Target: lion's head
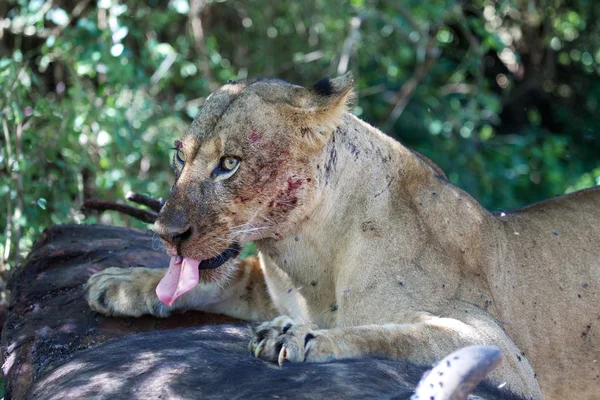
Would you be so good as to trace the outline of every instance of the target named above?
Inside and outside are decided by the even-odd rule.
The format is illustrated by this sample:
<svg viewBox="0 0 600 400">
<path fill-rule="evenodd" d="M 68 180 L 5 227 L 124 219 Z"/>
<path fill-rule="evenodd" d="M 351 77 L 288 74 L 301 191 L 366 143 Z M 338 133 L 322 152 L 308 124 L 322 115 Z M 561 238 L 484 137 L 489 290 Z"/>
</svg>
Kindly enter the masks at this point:
<svg viewBox="0 0 600 400">
<path fill-rule="evenodd" d="M 306 217 L 317 197 L 319 174 L 318 156 L 338 124 L 352 92 L 353 78 L 349 74 L 330 80 L 325 78 L 308 88 L 299 87 L 279 80 L 265 79 L 230 82 L 211 95 L 182 139 L 175 142 L 176 151 L 173 159 L 176 181 L 154 227 L 172 258 L 169 271 L 157 289 L 160 299 L 170 304 L 178 297 L 195 286 L 200 278 L 213 279 L 221 273 L 215 269 L 238 254 L 242 245 L 250 241 L 268 238 L 279 239 L 291 230 L 296 223 Z"/>
</svg>

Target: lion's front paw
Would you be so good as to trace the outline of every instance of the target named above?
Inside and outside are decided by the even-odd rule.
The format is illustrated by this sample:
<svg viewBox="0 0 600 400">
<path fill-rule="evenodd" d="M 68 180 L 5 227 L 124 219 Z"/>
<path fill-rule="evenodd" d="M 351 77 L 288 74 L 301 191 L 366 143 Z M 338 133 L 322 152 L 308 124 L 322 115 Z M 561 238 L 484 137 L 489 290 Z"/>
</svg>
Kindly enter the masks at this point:
<svg viewBox="0 0 600 400">
<path fill-rule="evenodd" d="M 265 322 L 253 330 L 252 334 L 253 338 L 249 344 L 249 351 L 257 358 L 272 362 L 277 362 L 281 366 L 285 360 L 293 362 L 302 362 L 306 361 L 319 362 L 325 361 L 337 358 L 334 353 L 332 343 L 327 337 L 325 330 L 314 330 L 312 326 L 306 325 L 296 325 L 292 319 L 286 316 L 280 316 L 269 322 Z"/>
<path fill-rule="evenodd" d="M 91 276 L 86 285 L 86 298 L 89 305 L 94 311 L 110 316 L 127 316 L 138 317 L 145 314 L 149 314 L 166 318 L 170 313 L 170 308 L 160 302 L 155 292 L 156 286 L 166 271 L 144 268 L 108 268 Z"/>
</svg>

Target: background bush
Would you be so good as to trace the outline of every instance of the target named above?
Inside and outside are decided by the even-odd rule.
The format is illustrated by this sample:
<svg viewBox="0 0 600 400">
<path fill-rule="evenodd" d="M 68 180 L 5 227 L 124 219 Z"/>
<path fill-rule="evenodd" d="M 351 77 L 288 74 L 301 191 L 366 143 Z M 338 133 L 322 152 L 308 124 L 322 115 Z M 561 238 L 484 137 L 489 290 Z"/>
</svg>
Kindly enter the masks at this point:
<svg viewBox="0 0 600 400">
<path fill-rule="evenodd" d="M 173 180 L 168 161 L 173 141 L 183 133 L 210 92 L 228 80 L 256 76 L 274 76 L 304 85 L 352 70 L 357 78 L 358 100 L 354 113 L 437 162 L 454 182 L 491 209 L 512 208 L 563 193 L 600 184 L 600 139 L 596 129 L 600 124 L 600 2 L 591 0 L 502 1 L 382 0 L 252 1 L 230 0 L 77 0 L 6 0 L 0 3 L 0 196 L 0 270 L 16 265 L 46 225 L 97 222 L 97 216 L 83 214 L 79 209 L 85 198 L 119 200 L 129 189 L 157 197 L 166 196 Z M 145 225 L 112 213 L 104 213 L 100 222 L 139 226 Z"/>
</svg>

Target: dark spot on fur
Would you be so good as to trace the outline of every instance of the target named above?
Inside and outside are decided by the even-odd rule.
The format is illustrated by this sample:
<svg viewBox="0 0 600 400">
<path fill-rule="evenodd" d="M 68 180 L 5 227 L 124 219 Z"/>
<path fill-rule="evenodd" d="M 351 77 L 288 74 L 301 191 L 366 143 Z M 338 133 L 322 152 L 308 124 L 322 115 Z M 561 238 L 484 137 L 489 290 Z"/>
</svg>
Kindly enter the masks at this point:
<svg viewBox="0 0 600 400">
<path fill-rule="evenodd" d="M 375 151 L 376 154 L 381 160 L 384 164 L 391 160 L 392 158 L 391 154 L 383 154 L 382 150 L 379 148 L 378 147 Z"/>
<path fill-rule="evenodd" d="M 349 147 L 351 153 L 354 157 L 355 161 L 356 159 L 357 161 L 360 154 L 360 151 L 355 144 L 351 142 L 347 142 L 347 146 Z"/>
<path fill-rule="evenodd" d="M 313 87 L 314 91 L 318 94 L 322 96 L 329 96 L 333 94 L 334 93 L 334 89 L 331 83 L 331 82 L 330 78 L 326 77 L 324 77 L 314 84 Z"/>
<path fill-rule="evenodd" d="M 304 138 L 310 137 L 312 133 L 311 129 L 307 127 L 303 126 L 300 129 L 301 137 Z"/>
<path fill-rule="evenodd" d="M 317 285 L 317 281 L 316 280 L 312 280 L 311 283 L 312 286 L 316 286 Z M 599 318 L 600 320 L 600 315 Z"/>
<path fill-rule="evenodd" d="M 335 132 L 331 135 L 331 139 L 328 143 L 327 153 L 328 155 L 324 165 L 325 173 L 324 178 L 325 176 L 325 183 L 328 184 L 331 177 L 332 173 L 335 169 L 337 162 L 337 151 L 335 145 Z M 336 132 L 341 129 L 337 127 Z"/>
<path fill-rule="evenodd" d="M 381 236 L 380 232 L 375 221 L 366 221 L 361 224 L 361 229 L 363 233 L 368 233 L 372 235 L 377 237 Z"/>
<path fill-rule="evenodd" d="M 519 362 L 523 361 L 522 360 L 521 356 L 518 354 L 516 355 Z"/>
<path fill-rule="evenodd" d="M 385 188 L 383 189 L 374 196 L 375 198 L 379 196 L 384 193 L 384 192 L 388 190 L 395 178 L 393 177 L 386 176 L 386 177 L 388 180 L 388 182 Z"/>
<path fill-rule="evenodd" d="M 330 308 L 332 312 L 335 311 L 339 310 L 338 309 L 338 305 L 334 303 L 333 302 Z"/>
<path fill-rule="evenodd" d="M 551 232 L 554 234 L 552 235 L 559 236 L 559 233 L 557 232 Z"/>
<path fill-rule="evenodd" d="M 404 286 L 404 282 L 400 281 L 399 284 L 400 286 Z"/>
</svg>

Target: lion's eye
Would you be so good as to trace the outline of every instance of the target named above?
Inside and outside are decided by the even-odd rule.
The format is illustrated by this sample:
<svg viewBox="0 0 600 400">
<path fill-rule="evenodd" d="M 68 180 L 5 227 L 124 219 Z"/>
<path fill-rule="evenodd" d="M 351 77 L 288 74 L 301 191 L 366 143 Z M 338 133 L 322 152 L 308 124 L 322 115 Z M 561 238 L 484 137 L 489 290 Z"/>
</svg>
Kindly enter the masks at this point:
<svg viewBox="0 0 600 400">
<path fill-rule="evenodd" d="M 212 173 L 213 180 L 218 181 L 226 179 L 232 176 L 236 172 L 238 168 L 240 163 L 240 159 L 236 157 L 228 156 L 223 156 L 220 161 L 219 164 Z"/>
<path fill-rule="evenodd" d="M 235 169 L 239 163 L 239 159 L 232 157 L 224 157 L 221 161 L 221 167 L 222 169 L 227 171 L 231 171 Z"/>
<path fill-rule="evenodd" d="M 176 149 L 176 158 L 179 164 L 182 165 L 185 163 L 185 155 L 182 150 Z"/>
</svg>

